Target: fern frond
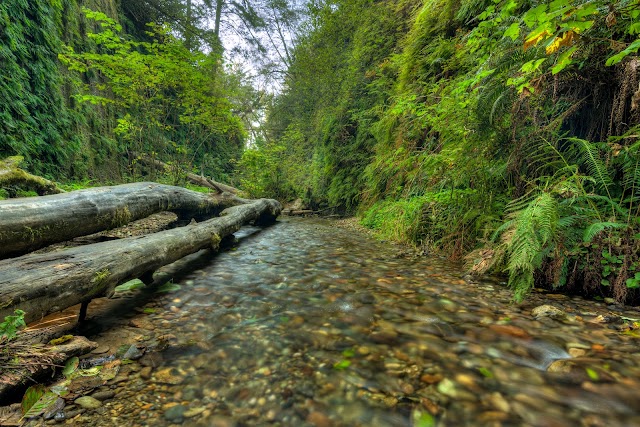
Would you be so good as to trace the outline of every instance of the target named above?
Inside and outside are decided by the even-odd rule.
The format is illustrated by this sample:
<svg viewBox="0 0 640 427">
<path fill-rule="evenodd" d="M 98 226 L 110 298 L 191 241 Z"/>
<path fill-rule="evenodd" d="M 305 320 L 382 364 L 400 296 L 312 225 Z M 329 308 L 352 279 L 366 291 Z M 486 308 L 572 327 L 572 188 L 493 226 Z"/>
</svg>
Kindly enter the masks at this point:
<svg viewBox="0 0 640 427">
<path fill-rule="evenodd" d="M 517 212 L 513 212 L 513 218 L 512 222 L 513 234 L 507 244 L 508 259 L 506 270 L 509 271 L 509 285 L 514 291 L 514 299 L 519 302 L 529 293 L 534 281 L 534 272 L 541 267 L 543 259 L 547 256 L 553 243 L 557 238 L 556 234 L 560 220 L 557 200 L 549 193 L 543 192 L 530 202 L 527 207 Z"/>
<path fill-rule="evenodd" d="M 596 222 L 587 227 L 584 232 L 583 237 L 583 242 L 587 243 L 591 242 L 595 236 L 606 229 L 610 228 L 621 229 L 627 228 L 627 224 L 623 223 L 613 222 Z"/>
<path fill-rule="evenodd" d="M 584 139 L 576 138 L 568 138 L 565 140 L 572 142 L 577 149 L 577 153 L 579 157 L 579 161 L 585 165 L 589 174 L 596 179 L 596 186 L 605 191 L 608 197 L 611 198 L 610 188 L 613 184 L 613 181 L 609 172 L 606 166 L 602 160 L 597 145 Z"/>
</svg>

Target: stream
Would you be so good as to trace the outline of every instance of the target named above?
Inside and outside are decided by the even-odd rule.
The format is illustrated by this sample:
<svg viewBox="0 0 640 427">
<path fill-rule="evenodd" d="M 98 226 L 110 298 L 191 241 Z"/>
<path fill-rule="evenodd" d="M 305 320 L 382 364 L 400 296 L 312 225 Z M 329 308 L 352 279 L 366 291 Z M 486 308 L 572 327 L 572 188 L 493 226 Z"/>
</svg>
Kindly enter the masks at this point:
<svg viewBox="0 0 640 427">
<path fill-rule="evenodd" d="M 104 426 L 346 426 L 640 426 L 640 333 L 631 319 L 640 319 L 640 311 L 536 290 L 522 305 L 511 304 L 511 293 L 496 279 L 473 280 L 465 277 L 464 269 L 436 257 L 407 255 L 402 249 L 322 219 L 285 218 L 263 231 L 249 226 L 237 233 L 238 245 L 216 255 L 201 256 L 164 293 L 126 292 L 120 298 L 125 309 L 91 317 L 81 332 L 100 345 L 86 361 L 108 359 L 119 348 L 135 345 L 141 352 L 122 364 L 114 378 L 75 391 L 96 397 L 93 408 L 68 399 L 63 414 L 45 423 Z"/>
</svg>

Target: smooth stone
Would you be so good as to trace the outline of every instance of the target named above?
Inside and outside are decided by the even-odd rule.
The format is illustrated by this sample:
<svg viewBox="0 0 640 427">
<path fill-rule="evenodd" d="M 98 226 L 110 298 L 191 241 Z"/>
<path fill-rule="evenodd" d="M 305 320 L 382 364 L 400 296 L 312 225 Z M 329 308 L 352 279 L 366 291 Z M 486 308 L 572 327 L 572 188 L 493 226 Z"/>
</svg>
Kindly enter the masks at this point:
<svg viewBox="0 0 640 427">
<path fill-rule="evenodd" d="M 74 403 L 83 408 L 88 409 L 96 409 L 101 407 L 102 406 L 102 402 L 90 396 L 82 396 L 74 401 Z"/>
<path fill-rule="evenodd" d="M 531 312 L 532 316 L 537 319 L 544 317 L 548 317 L 557 320 L 563 320 L 567 318 L 567 314 L 560 309 L 554 306 L 545 304 L 547 305 L 542 305 L 534 308 Z"/>
<path fill-rule="evenodd" d="M 151 378 L 152 374 L 153 368 L 149 366 L 146 366 L 141 369 L 139 374 L 141 378 L 145 380 L 149 380 Z"/>
<path fill-rule="evenodd" d="M 181 384 L 185 380 L 184 373 L 180 370 L 176 368 L 166 368 L 156 372 L 154 376 L 156 382 L 175 385 Z"/>
<path fill-rule="evenodd" d="M 100 401 L 102 401 L 113 398 L 115 396 L 115 392 L 112 390 L 106 390 L 102 391 L 98 391 L 92 394 L 91 397 Z"/>
<path fill-rule="evenodd" d="M 178 404 L 171 407 L 164 411 L 164 418 L 168 421 L 179 424 L 184 421 L 185 414 L 187 411 L 187 407 L 183 405 Z"/>
<path fill-rule="evenodd" d="M 123 353 L 122 359 L 135 360 L 140 359 L 143 355 L 143 353 L 138 349 L 136 345 L 131 345 L 124 354 Z"/>
<path fill-rule="evenodd" d="M 198 407 L 194 408 L 191 408 L 184 412 L 183 416 L 186 418 L 191 418 L 196 416 L 204 412 L 207 408 L 205 407 Z"/>
<path fill-rule="evenodd" d="M 333 424 L 326 414 L 321 412 L 315 411 L 308 414 L 306 422 L 311 424 L 315 427 L 329 427 Z"/>
</svg>

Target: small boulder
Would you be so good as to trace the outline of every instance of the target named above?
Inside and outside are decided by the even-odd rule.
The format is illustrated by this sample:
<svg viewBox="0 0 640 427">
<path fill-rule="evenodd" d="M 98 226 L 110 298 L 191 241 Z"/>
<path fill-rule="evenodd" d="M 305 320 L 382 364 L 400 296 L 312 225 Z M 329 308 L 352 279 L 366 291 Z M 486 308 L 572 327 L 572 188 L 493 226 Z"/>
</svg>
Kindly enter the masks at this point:
<svg viewBox="0 0 640 427">
<path fill-rule="evenodd" d="M 531 313 L 536 320 L 543 317 L 548 317 L 557 320 L 564 320 L 567 318 L 567 314 L 562 310 L 554 306 L 550 305 L 541 305 L 533 309 Z"/>
<path fill-rule="evenodd" d="M 102 406 L 102 402 L 92 397 L 88 396 L 82 396 L 74 401 L 75 404 L 85 409 L 96 409 L 101 407 Z"/>
</svg>

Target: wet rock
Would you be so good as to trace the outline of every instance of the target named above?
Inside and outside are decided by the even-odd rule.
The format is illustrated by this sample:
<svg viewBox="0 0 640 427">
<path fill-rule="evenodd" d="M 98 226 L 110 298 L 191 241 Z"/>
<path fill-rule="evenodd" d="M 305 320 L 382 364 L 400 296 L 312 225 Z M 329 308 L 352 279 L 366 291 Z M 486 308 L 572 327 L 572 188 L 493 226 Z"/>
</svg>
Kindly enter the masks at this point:
<svg viewBox="0 0 640 427">
<path fill-rule="evenodd" d="M 159 370 L 153 376 L 156 382 L 160 383 L 176 385 L 183 383 L 185 379 L 185 373 L 179 369 L 171 367 Z"/>
<path fill-rule="evenodd" d="M 369 336 L 372 341 L 379 344 L 384 344 L 391 345 L 397 342 L 398 335 L 396 331 L 390 330 L 384 330 L 380 331 L 377 331 L 370 334 Z"/>
<path fill-rule="evenodd" d="M 313 411 L 306 417 L 306 422 L 309 423 L 315 427 L 331 427 L 333 424 L 327 415 L 321 412 Z"/>
<path fill-rule="evenodd" d="M 191 408 L 184 412 L 184 414 L 183 414 L 185 418 L 191 418 L 201 414 L 208 408 L 205 407 L 194 407 L 196 408 Z"/>
<path fill-rule="evenodd" d="M 141 378 L 145 380 L 149 380 L 151 378 L 152 374 L 153 368 L 149 366 L 146 366 L 141 369 L 139 374 Z"/>
<path fill-rule="evenodd" d="M 166 409 L 163 415 L 166 420 L 176 424 L 180 424 L 184 421 L 185 415 L 188 409 L 183 405 L 179 404 L 169 407 L 171 408 Z"/>
<path fill-rule="evenodd" d="M 101 345 L 92 351 L 91 354 L 96 354 L 96 355 L 100 354 L 104 354 L 109 352 L 110 348 L 109 346 L 105 345 Z"/>
<path fill-rule="evenodd" d="M 115 395 L 115 391 L 111 390 L 103 390 L 94 393 L 90 396 L 97 400 L 102 401 L 113 398 Z"/>
<path fill-rule="evenodd" d="M 527 339 L 531 338 L 530 334 L 522 328 L 516 326 L 510 325 L 492 324 L 488 326 L 492 331 L 498 334 L 510 336 L 523 339 Z"/>
<path fill-rule="evenodd" d="M 555 306 L 549 305 L 542 305 L 534 308 L 531 313 L 535 319 L 539 319 L 545 317 L 551 318 L 557 320 L 564 320 L 567 318 L 567 314 L 563 311 Z"/>
<path fill-rule="evenodd" d="M 47 412 L 46 410 L 42 417 L 46 420 L 54 419 L 57 414 L 61 413 L 63 409 L 65 406 L 65 402 L 62 398 L 58 398 L 55 403 L 51 407 L 47 408 Z"/>
<path fill-rule="evenodd" d="M 440 382 L 443 378 L 444 377 L 440 374 L 424 374 L 420 377 L 420 381 L 427 384 L 432 384 Z"/>
<path fill-rule="evenodd" d="M 74 401 L 75 404 L 85 409 L 96 409 L 101 407 L 102 406 L 102 402 L 90 396 L 82 396 Z"/>
<path fill-rule="evenodd" d="M 143 353 L 138 349 L 136 345 L 131 345 L 124 353 L 122 356 L 122 359 L 136 360 L 140 359 L 143 355 Z"/>
<path fill-rule="evenodd" d="M 489 395 L 488 402 L 497 410 L 503 413 L 509 413 L 511 409 L 508 401 L 504 397 L 500 392 L 494 392 Z"/>
</svg>

